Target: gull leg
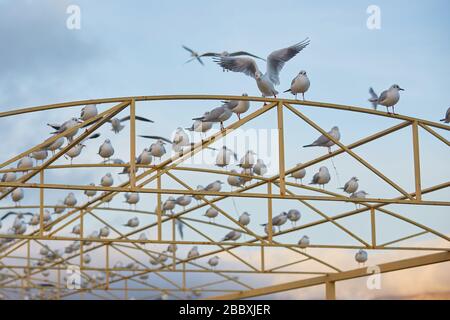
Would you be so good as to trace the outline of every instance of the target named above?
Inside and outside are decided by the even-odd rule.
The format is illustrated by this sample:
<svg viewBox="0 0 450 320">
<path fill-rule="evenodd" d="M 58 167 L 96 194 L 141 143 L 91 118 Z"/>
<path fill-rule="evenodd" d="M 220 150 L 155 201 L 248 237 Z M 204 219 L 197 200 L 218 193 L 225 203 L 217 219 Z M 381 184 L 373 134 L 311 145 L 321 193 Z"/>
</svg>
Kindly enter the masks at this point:
<svg viewBox="0 0 450 320">
<path fill-rule="evenodd" d="M 303 101 L 305 101 L 305 98 L 304 93 L 302 93 Z"/>
</svg>

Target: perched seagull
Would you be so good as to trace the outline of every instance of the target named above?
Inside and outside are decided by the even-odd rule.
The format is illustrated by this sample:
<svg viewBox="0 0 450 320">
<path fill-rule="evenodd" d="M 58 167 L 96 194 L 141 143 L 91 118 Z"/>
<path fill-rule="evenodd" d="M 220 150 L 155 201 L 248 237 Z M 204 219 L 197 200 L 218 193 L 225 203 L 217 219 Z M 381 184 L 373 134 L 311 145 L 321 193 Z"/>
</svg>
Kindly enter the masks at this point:
<svg viewBox="0 0 450 320">
<path fill-rule="evenodd" d="M 307 71 L 301 70 L 297 76 L 292 80 L 290 89 L 284 91 L 284 93 L 289 92 L 291 92 L 294 96 L 295 94 L 295 99 L 297 99 L 297 94 L 300 93 L 302 94 L 303 100 L 305 100 L 304 93 L 308 90 L 310 86 L 310 82 L 306 72 Z"/>
<path fill-rule="evenodd" d="M 71 233 L 77 235 L 79 235 L 81 232 L 81 228 L 79 224 L 77 225 L 75 225 L 72 229 Z"/>
<path fill-rule="evenodd" d="M 445 118 L 444 118 L 439 121 L 446 123 L 450 123 L 450 108 L 448 108 L 445 115 Z"/>
<path fill-rule="evenodd" d="M 361 199 L 365 199 L 367 195 L 369 195 L 368 193 L 363 190 L 362 190 L 351 194 L 350 197 L 351 198 Z"/>
<path fill-rule="evenodd" d="M 245 176 L 241 176 L 241 180 L 245 183 L 244 184 L 251 181 L 252 179 L 253 173 L 253 169 L 251 168 L 243 168 L 240 174 Z"/>
<path fill-rule="evenodd" d="M 202 200 L 202 195 L 195 195 L 192 197 L 198 201 Z M 197 185 L 196 190 L 197 191 L 204 191 L 204 187 L 201 185 Z"/>
<path fill-rule="evenodd" d="M 18 163 L 17 164 L 17 168 L 20 169 L 25 169 L 27 171 L 28 171 L 27 169 L 29 169 L 33 167 L 33 161 L 31 157 L 27 156 L 23 157 L 25 158 L 20 159 Z"/>
<path fill-rule="evenodd" d="M 130 116 L 126 116 L 126 117 L 120 119 L 118 118 L 114 118 L 108 121 L 110 122 L 112 127 L 111 130 L 115 133 L 117 134 L 118 133 L 125 127 L 122 123 L 130 120 Z M 145 122 L 153 123 L 155 122 L 151 120 L 143 117 L 137 116 L 135 116 L 135 119 L 138 120 Z"/>
<path fill-rule="evenodd" d="M 304 147 L 312 147 L 316 146 L 323 147 L 327 147 L 330 154 L 331 152 L 331 147 L 336 144 L 324 135 L 322 135 L 311 144 L 303 146 Z M 335 126 L 327 133 L 337 141 L 339 141 L 341 137 L 338 126 Z"/>
<path fill-rule="evenodd" d="M 173 197 L 171 196 L 163 203 L 162 208 L 163 213 L 167 212 L 165 211 L 170 211 L 172 214 L 172 212 L 176 205 L 176 199 Z"/>
<path fill-rule="evenodd" d="M 73 192 L 70 192 L 66 197 L 64 200 L 64 204 L 68 207 L 74 207 L 76 205 L 77 201 L 77 200 Z"/>
<path fill-rule="evenodd" d="M 359 264 L 363 264 L 367 261 L 368 257 L 368 256 L 367 252 L 361 249 L 355 254 L 355 259 L 358 263 Z"/>
<path fill-rule="evenodd" d="M 203 122 L 220 123 L 221 129 L 222 130 L 224 130 L 224 126 L 223 123 L 231 117 L 233 112 L 227 104 L 222 105 L 222 106 L 215 108 L 208 113 L 206 113 L 201 117 L 191 119 L 194 120 L 198 120 Z"/>
<path fill-rule="evenodd" d="M 96 190 L 85 190 L 84 193 L 89 199 L 95 196 L 97 192 Z M 95 184 L 94 183 L 90 183 L 89 186 L 91 186 L 95 187 Z"/>
<path fill-rule="evenodd" d="M 226 234 L 222 240 L 223 241 L 230 241 L 228 240 L 234 241 L 238 240 L 241 236 L 242 235 L 241 232 L 233 230 Z"/>
<path fill-rule="evenodd" d="M 138 240 L 142 241 L 141 244 L 144 245 L 145 245 L 146 242 L 144 242 L 148 240 L 148 239 L 145 233 L 143 231 L 139 236 Z"/>
<path fill-rule="evenodd" d="M 225 146 L 223 146 L 218 153 L 216 157 L 216 160 L 215 165 L 219 167 L 227 167 L 230 163 L 231 157 L 233 157 L 237 162 L 237 154 L 233 151 Z"/>
<path fill-rule="evenodd" d="M 265 224 L 264 227 L 264 232 L 268 235 L 269 233 L 268 224 Z M 276 229 L 275 226 L 272 226 L 272 234 L 276 233 Z"/>
<path fill-rule="evenodd" d="M 152 161 L 152 156 L 148 148 L 145 148 L 137 158 L 136 163 L 136 164 L 141 165 L 150 165 Z"/>
<path fill-rule="evenodd" d="M 293 226 L 295 226 L 297 221 L 299 221 L 301 217 L 301 212 L 295 209 L 290 209 L 287 214 L 287 218 L 291 221 Z"/>
<path fill-rule="evenodd" d="M 370 92 L 371 97 L 369 100 L 372 104 L 373 108 L 376 110 L 378 105 L 382 105 L 386 107 L 387 109 L 387 113 L 390 114 L 389 107 L 392 107 L 393 111 L 393 114 L 395 114 L 395 106 L 398 102 L 400 98 L 400 91 L 404 91 L 405 90 L 398 86 L 400 85 L 394 84 L 389 89 L 382 92 L 380 96 L 379 97 L 371 87 L 369 90 L 369 94 Z"/>
<path fill-rule="evenodd" d="M 167 252 L 174 253 L 176 252 L 178 248 L 176 244 L 169 244 L 166 250 Z"/>
<path fill-rule="evenodd" d="M 214 222 L 215 218 L 217 217 L 219 213 L 215 208 L 211 207 L 209 208 L 208 208 L 204 215 L 205 216 L 209 218 L 210 222 Z"/>
<path fill-rule="evenodd" d="M 198 257 L 199 255 L 198 247 L 197 246 L 193 246 L 189 252 L 188 253 L 188 254 L 187 258 L 190 259 Z"/>
<path fill-rule="evenodd" d="M 305 235 L 305 236 L 302 237 L 298 242 L 299 247 L 302 248 L 306 248 L 308 245 L 309 247 L 310 241 L 309 237 Z"/>
<path fill-rule="evenodd" d="M 16 181 L 17 177 L 17 176 L 15 172 L 7 172 L 5 173 L 4 173 L 2 177 L 1 182 L 12 182 Z"/>
<path fill-rule="evenodd" d="M 233 187 L 238 187 L 238 188 L 242 187 L 245 183 L 245 182 L 242 178 L 242 177 L 234 175 L 229 175 L 227 179 L 228 184 Z M 229 172 L 232 173 L 237 174 L 237 171 L 233 169 Z"/>
<path fill-rule="evenodd" d="M 241 168 L 248 169 L 253 167 L 255 163 L 254 155 L 256 155 L 256 153 L 250 150 L 245 153 L 245 154 L 241 159 L 239 165 Z"/>
<path fill-rule="evenodd" d="M 243 212 L 239 217 L 238 222 L 243 226 L 247 226 L 250 222 L 250 214 L 246 212 Z"/>
<path fill-rule="evenodd" d="M 191 203 L 192 199 L 192 197 L 188 195 L 184 195 L 177 198 L 176 199 L 176 204 L 182 206 L 185 210 L 185 207 L 189 205 Z"/>
<path fill-rule="evenodd" d="M 328 168 L 324 166 L 323 166 L 319 168 L 319 172 L 315 173 L 310 183 L 310 185 L 312 185 L 316 184 L 320 186 L 321 185 L 324 189 L 324 185 L 328 183 L 331 179 L 331 177 Z"/>
<path fill-rule="evenodd" d="M 345 190 L 343 191 L 349 194 L 352 194 L 356 192 L 358 188 L 359 187 L 358 182 L 359 181 L 357 177 L 352 177 L 349 181 L 345 183 L 344 187 L 340 188 L 341 189 Z"/>
<path fill-rule="evenodd" d="M 64 137 L 60 137 L 53 142 L 44 146 L 44 149 L 49 150 L 51 151 L 53 155 L 55 154 L 56 150 L 60 149 L 64 143 L 65 140 Z"/>
<path fill-rule="evenodd" d="M 102 145 L 99 148 L 98 154 L 103 158 L 106 159 L 110 159 L 111 157 L 114 153 L 114 149 L 109 139 L 106 139 Z"/>
<path fill-rule="evenodd" d="M 85 254 L 83 257 L 83 261 L 85 264 L 89 264 L 91 262 L 91 258 L 89 254 Z"/>
<path fill-rule="evenodd" d="M 215 256 L 213 257 L 208 260 L 208 264 L 213 268 L 217 266 L 219 263 L 219 257 L 217 256 Z"/>
<path fill-rule="evenodd" d="M 82 108 L 81 113 L 79 120 L 86 121 L 97 116 L 98 115 L 98 111 L 95 103 L 91 105 L 86 105 L 86 106 Z"/>
<path fill-rule="evenodd" d="M 238 100 L 232 100 L 230 101 L 222 101 L 232 112 L 236 114 L 239 120 L 241 119 L 240 115 L 248 111 L 250 106 L 250 101 L 244 100 L 236 101 Z M 242 94 L 243 98 L 248 96 L 247 92 Z"/>
<path fill-rule="evenodd" d="M 253 168 L 253 172 L 257 174 L 257 175 L 264 176 L 267 172 L 268 170 L 266 165 L 262 159 L 257 159 L 256 163 Z"/>
<path fill-rule="evenodd" d="M 11 197 L 14 203 L 15 201 L 16 205 L 16 206 L 20 205 L 20 201 L 24 198 L 24 193 L 23 189 L 19 188 L 17 188 L 11 193 Z"/>
<path fill-rule="evenodd" d="M 99 237 L 103 237 L 104 238 L 108 237 L 110 233 L 110 229 L 106 226 L 105 226 L 101 228 L 100 227 L 99 233 Z"/>
<path fill-rule="evenodd" d="M 70 163 L 72 164 L 74 158 L 78 157 L 81 153 L 83 148 L 86 147 L 84 144 L 78 143 L 80 144 L 77 144 L 67 151 L 66 154 L 70 159 Z"/>
<path fill-rule="evenodd" d="M 309 40 L 305 38 L 305 40 L 292 46 L 272 52 L 267 58 L 267 62 L 266 73 L 264 74 L 260 71 L 254 59 L 243 57 L 231 57 L 227 56 L 223 57 L 216 57 L 214 61 L 216 62 L 224 69 L 236 72 L 241 72 L 255 79 L 258 87 L 261 92 L 263 97 L 270 96 L 275 96 L 279 93 L 275 89 L 275 85 L 279 85 L 279 74 L 285 63 L 295 56 L 309 44 Z"/>
<path fill-rule="evenodd" d="M 282 224 L 285 224 L 288 219 L 288 214 L 285 212 L 283 212 L 278 215 L 272 218 L 272 226 L 278 226 L 280 232 Z M 267 222 L 266 224 L 262 224 L 262 226 L 264 226 L 268 225 Z"/>
<path fill-rule="evenodd" d="M 66 208 L 63 201 L 62 200 L 58 200 L 55 206 L 54 210 L 55 214 L 60 214 L 64 212 Z"/>
<path fill-rule="evenodd" d="M 139 194 L 137 193 L 127 193 L 123 196 L 125 196 L 125 202 L 127 202 L 130 206 L 134 204 L 136 208 L 136 205 L 139 201 Z"/>
<path fill-rule="evenodd" d="M 56 131 L 51 133 L 57 134 L 60 134 L 65 132 L 68 131 L 76 126 L 80 123 L 82 123 L 76 118 L 71 118 L 71 119 L 65 122 L 60 125 L 56 124 L 46 124 L 49 126 L 56 130 Z M 64 135 L 70 142 L 72 141 L 74 136 L 78 133 L 78 129 L 72 130 L 74 131 L 69 132 Z"/>
<path fill-rule="evenodd" d="M 305 177 L 306 173 L 306 169 L 304 168 L 300 169 L 299 169 L 293 172 L 292 172 L 291 176 L 296 180 L 296 183 L 299 178 L 302 184 L 302 179 Z M 297 166 L 301 166 L 302 164 L 303 163 L 298 163 Z"/>
<path fill-rule="evenodd" d="M 207 185 L 204 189 L 204 191 L 216 192 L 220 192 L 223 182 L 219 180 L 217 180 Z"/>
<path fill-rule="evenodd" d="M 159 139 L 154 143 L 152 144 L 151 145 L 149 149 L 149 150 L 152 156 L 161 159 L 161 158 L 166 152 L 164 145 L 165 144 L 163 140 Z"/>
<path fill-rule="evenodd" d="M 112 173 L 106 173 L 101 179 L 101 185 L 104 187 L 110 187 L 114 184 L 114 180 L 111 174 Z"/>
<path fill-rule="evenodd" d="M 39 150 L 33 151 L 30 157 L 35 159 L 38 162 L 40 159 L 42 162 L 48 157 L 48 153 L 47 150 L 43 149 L 41 150 Z"/>
<path fill-rule="evenodd" d="M 185 129 L 189 131 L 197 132 L 201 133 L 205 133 L 211 129 L 213 124 L 212 122 L 206 122 L 199 120 L 195 120 L 191 127 Z M 204 117 L 206 117 L 209 113 L 210 112 L 206 112 L 203 116 Z"/>
<path fill-rule="evenodd" d="M 127 223 L 123 225 L 129 227 L 134 228 L 138 226 L 139 226 L 139 219 L 136 217 L 129 219 Z"/>
</svg>

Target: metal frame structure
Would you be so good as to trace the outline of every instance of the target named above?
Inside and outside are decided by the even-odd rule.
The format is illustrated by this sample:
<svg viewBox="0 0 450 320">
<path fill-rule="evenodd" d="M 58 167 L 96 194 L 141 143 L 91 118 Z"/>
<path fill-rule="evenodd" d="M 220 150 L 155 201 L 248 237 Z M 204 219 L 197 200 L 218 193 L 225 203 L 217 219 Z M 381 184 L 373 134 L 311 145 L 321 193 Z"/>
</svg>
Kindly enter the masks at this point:
<svg viewBox="0 0 450 320">
<path fill-rule="evenodd" d="M 336 299 L 335 283 L 368 275 L 367 268 L 343 270 L 303 250 L 296 244 L 276 240 L 283 235 L 324 224 L 332 224 L 357 241 L 359 245 L 312 244 L 308 247 L 325 249 L 408 250 L 416 252 L 417 257 L 380 264 L 380 272 L 389 272 L 450 261 L 449 236 L 385 207 L 390 205 L 439 206 L 450 207 L 450 200 L 424 200 L 423 195 L 450 188 L 450 181 L 426 188 L 421 186 L 421 151 L 419 147 L 419 128 L 423 129 L 448 146 L 450 142 L 434 129 L 449 131 L 450 126 L 430 121 L 363 108 L 334 104 L 284 99 L 234 96 L 180 95 L 176 96 L 141 96 L 80 101 L 13 110 L 0 113 L 1 118 L 48 110 L 54 110 L 92 104 L 116 104 L 94 118 L 70 130 L 76 130 L 87 125 L 87 129 L 42 164 L 26 171 L 16 182 L 0 182 L 0 188 L 5 190 L 0 196 L 1 201 L 17 188 L 39 188 L 39 204 L 14 207 L 0 206 L 0 210 L 15 209 L 39 210 L 41 221 L 38 229 L 22 235 L 0 234 L 0 238 L 10 240 L 0 248 L 0 292 L 8 299 L 19 293 L 23 298 L 28 290 L 39 290 L 41 298 L 60 299 L 75 296 L 108 299 L 127 299 L 132 291 L 146 291 L 150 300 L 165 294 L 172 298 L 182 298 L 181 294 L 190 293 L 194 298 L 203 293 L 207 299 L 236 299 L 253 297 L 324 284 L 327 299 Z M 179 100 L 209 101 L 232 100 L 245 100 L 263 103 L 262 107 L 222 130 L 197 142 L 190 150 L 176 154 L 158 164 L 145 166 L 136 164 L 136 103 L 144 101 L 175 101 Z M 279 173 L 270 177 L 252 176 L 253 182 L 236 191 L 228 192 L 195 191 L 189 183 L 176 176 L 180 172 L 198 172 L 209 174 L 246 176 L 224 170 L 183 166 L 182 162 L 200 152 L 229 133 L 272 109 L 277 110 Z M 297 170 L 317 164 L 342 154 L 350 156 L 400 193 L 397 198 L 377 198 L 355 199 L 334 192 L 288 181 L 287 176 Z M 117 114 L 127 108 L 130 115 L 130 145 L 129 164 L 53 164 L 67 151 L 93 133 Z M 414 190 L 410 191 L 404 189 L 356 153 L 355 149 L 407 127 L 411 127 L 414 170 Z M 302 112 L 303 108 L 319 108 L 340 110 L 396 119 L 401 123 L 346 145 L 337 141 Z M 285 168 L 284 112 L 291 112 L 301 121 L 335 142 L 337 149 L 293 168 Z M 64 170 L 74 168 L 130 168 L 129 180 L 114 187 L 45 183 L 45 173 L 51 170 Z M 219 202 L 228 198 L 255 198 L 267 200 L 268 235 L 261 235 L 250 227 L 242 226 L 232 215 L 221 208 Z M 275 199 L 297 200 L 320 216 L 319 220 L 272 233 L 273 203 Z M 103 193 L 70 210 L 48 224 L 43 223 L 44 210 L 56 207 L 45 202 L 45 190 L 95 190 Z M 188 216 L 190 212 L 212 206 L 233 225 L 213 224 L 225 230 L 237 230 L 247 235 L 243 242 L 215 241 L 194 224 L 212 224 Z M 136 252 L 153 258 L 160 253 L 146 248 L 145 244 L 171 244 L 215 247 L 193 259 L 182 258 L 173 253 L 166 262 L 156 267 L 150 266 L 135 256 Z M 385 243 L 378 243 L 377 236 L 382 230 L 377 229 L 375 213 L 387 215 L 417 227 L 423 231 Z M 109 212 L 149 214 L 155 216 L 156 221 L 123 234 L 113 225 L 107 222 L 95 212 L 101 209 Z M 34 265 L 40 259 L 32 246 L 38 247 L 56 241 L 70 241 L 91 242 L 91 246 L 81 245 L 80 250 L 70 255 L 58 257 L 55 261 L 39 266 Z M 156 212 L 102 206 L 107 200 L 124 192 L 155 195 Z M 256 288 L 234 276 L 234 274 L 266 274 L 303 275 L 304 279 Z M 164 215 L 161 207 L 162 195 L 192 195 L 201 199 L 197 204 L 171 215 Z M 367 241 L 341 224 L 340 219 L 366 213 L 370 213 L 371 239 Z M 246 268 L 225 270 L 207 268 L 195 260 L 219 254 L 230 254 Z M 61 274 L 77 258 L 82 275 L 88 282 L 88 286 L 77 290 L 67 290 Z M 271 248 L 284 248 L 299 255 L 298 260 L 291 263 L 268 268 L 266 251 Z M 85 235 L 84 220 L 86 216 L 92 217 L 116 233 L 117 237 L 92 239 Z M 399 242 L 423 235 L 430 234 L 446 241 L 447 247 L 421 247 L 399 246 Z M 359 208 L 332 216 L 313 205 L 311 201 L 343 202 L 358 204 Z M 25 171 L 5 168 L 23 157 L 64 136 L 66 133 L 58 134 L 10 159 L 0 164 L 0 173 Z M 138 267 L 130 273 L 128 269 L 112 267 L 110 259 L 111 250 L 131 259 Z M 188 275 L 197 273 L 215 274 L 219 280 L 194 286 L 187 286 Z M 176 218 L 204 241 L 177 239 L 175 229 Z M 83 257 L 87 252 L 103 250 L 104 267 L 94 267 L 84 264 Z M 240 247 L 260 251 L 260 262 L 258 267 L 237 252 Z M 82 229 L 80 236 L 60 235 L 57 233 L 78 220 Z M 170 286 L 160 287 L 143 281 L 140 277 L 148 274 L 154 275 Z M 142 240 L 131 238 L 141 232 L 156 229 L 156 239 Z M 300 265 L 307 261 L 314 261 L 323 267 L 321 271 L 304 271 Z M 162 188 L 162 177 L 178 182 L 179 189 Z M 46 269 L 56 272 L 56 281 L 51 281 L 41 276 Z M 89 273 L 103 271 L 107 277 L 102 281 L 94 280 Z M 163 224 L 171 225 L 170 240 L 163 236 Z M 232 289 L 216 289 L 223 283 L 231 284 Z M 168 275 L 181 273 L 181 281 L 172 279 Z M 265 187 L 268 192 L 254 192 L 258 187 Z M 6 259 L 14 259 L 15 264 L 5 263 Z M 140 175 L 136 169 L 144 169 Z M 422 255 L 427 251 L 436 253 Z M 153 183 L 157 187 L 149 187 Z"/>
</svg>

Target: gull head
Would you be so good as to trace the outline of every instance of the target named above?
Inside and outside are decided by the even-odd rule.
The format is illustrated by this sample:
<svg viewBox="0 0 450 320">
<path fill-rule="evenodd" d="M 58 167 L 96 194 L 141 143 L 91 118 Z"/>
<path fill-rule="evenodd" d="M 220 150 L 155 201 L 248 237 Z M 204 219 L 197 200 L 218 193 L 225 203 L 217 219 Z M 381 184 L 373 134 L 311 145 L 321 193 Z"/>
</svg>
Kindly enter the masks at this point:
<svg viewBox="0 0 450 320">
<path fill-rule="evenodd" d="M 255 78 L 256 80 L 260 80 L 261 79 L 263 75 L 260 71 L 256 71 L 255 74 Z"/>
<path fill-rule="evenodd" d="M 360 180 L 356 177 L 352 177 L 352 180 L 357 181 L 358 181 Z"/>
<path fill-rule="evenodd" d="M 307 74 L 305 70 L 301 70 L 299 73 L 299 75 L 301 75 L 306 76 Z"/>
<path fill-rule="evenodd" d="M 106 138 L 105 143 L 110 143 L 110 141 L 111 140 L 107 139 Z"/>
<path fill-rule="evenodd" d="M 404 91 L 404 89 L 399 86 L 400 85 L 395 84 L 393 85 L 392 85 L 390 89 L 393 89 L 399 91 Z"/>
</svg>

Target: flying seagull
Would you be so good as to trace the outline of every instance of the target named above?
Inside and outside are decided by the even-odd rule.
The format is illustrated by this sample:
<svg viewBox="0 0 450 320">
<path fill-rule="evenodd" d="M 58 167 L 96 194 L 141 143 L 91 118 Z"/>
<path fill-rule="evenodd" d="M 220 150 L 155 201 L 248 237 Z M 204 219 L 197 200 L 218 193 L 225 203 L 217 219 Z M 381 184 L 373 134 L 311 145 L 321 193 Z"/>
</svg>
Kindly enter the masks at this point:
<svg viewBox="0 0 450 320">
<path fill-rule="evenodd" d="M 224 69 L 236 72 L 241 72 L 255 79 L 258 87 L 261 92 L 263 97 L 270 96 L 275 96 L 279 93 L 275 89 L 275 85 L 280 85 L 279 74 L 285 63 L 295 56 L 307 46 L 310 44 L 309 39 L 308 38 L 303 41 L 289 47 L 274 51 L 267 58 L 266 74 L 264 74 L 260 71 L 254 59 L 246 57 L 235 57 L 225 56 L 217 57 L 213 60 L 220 65 Z"/>
</svg>

